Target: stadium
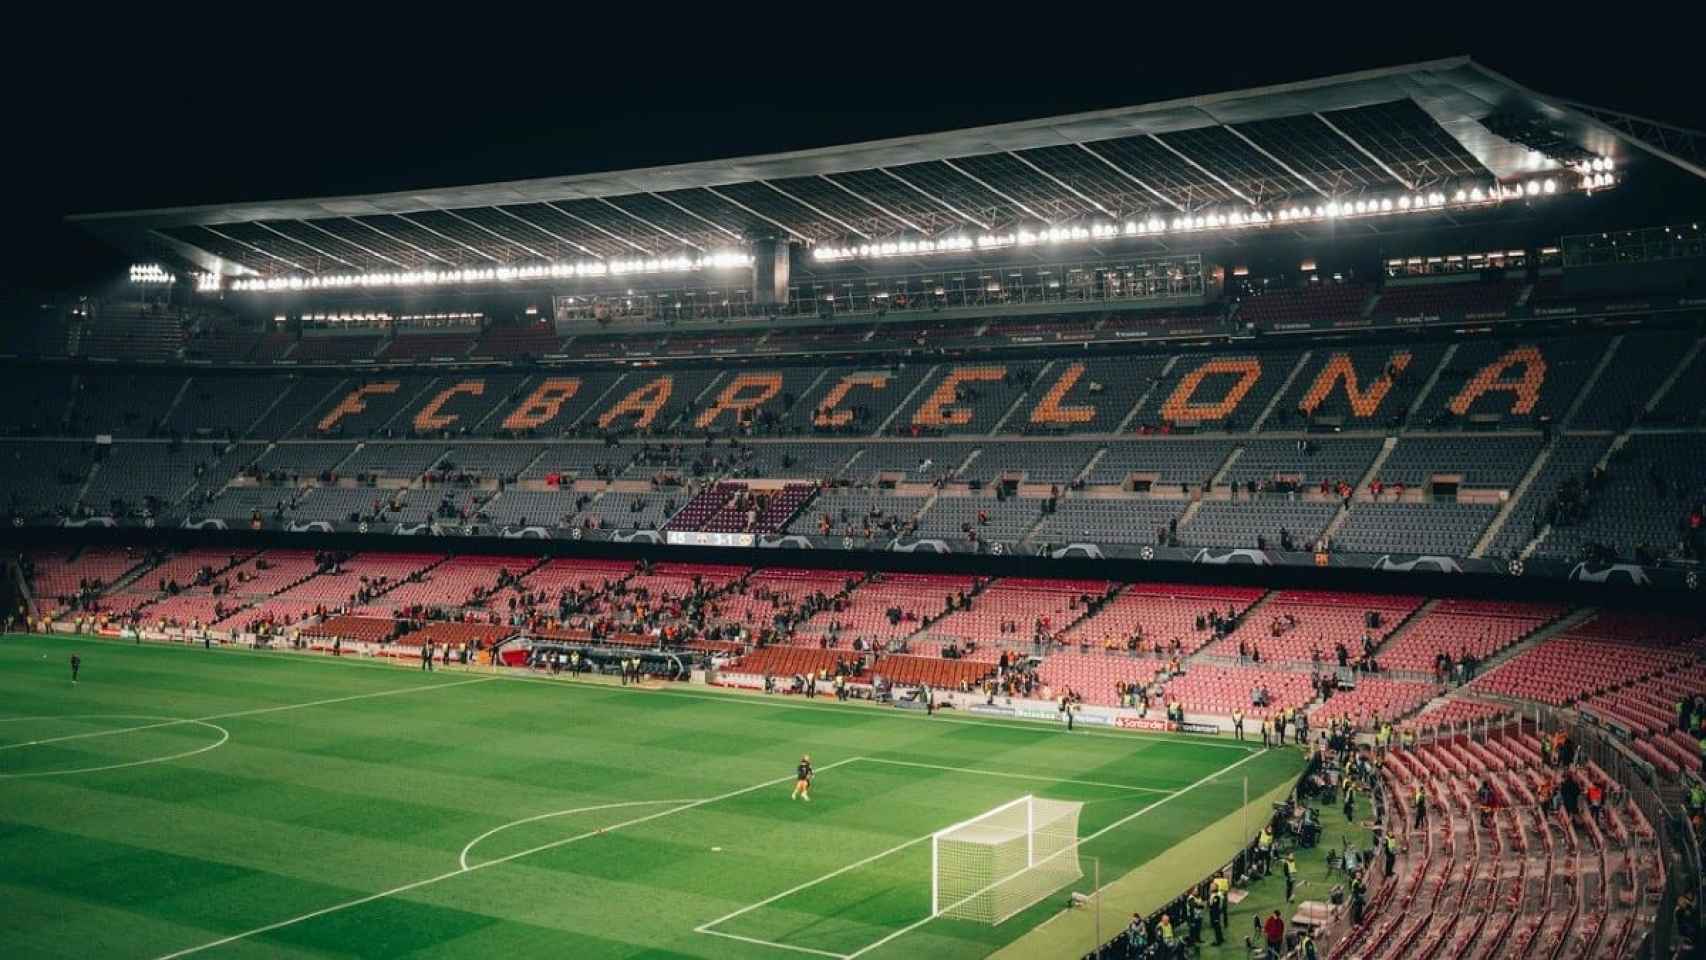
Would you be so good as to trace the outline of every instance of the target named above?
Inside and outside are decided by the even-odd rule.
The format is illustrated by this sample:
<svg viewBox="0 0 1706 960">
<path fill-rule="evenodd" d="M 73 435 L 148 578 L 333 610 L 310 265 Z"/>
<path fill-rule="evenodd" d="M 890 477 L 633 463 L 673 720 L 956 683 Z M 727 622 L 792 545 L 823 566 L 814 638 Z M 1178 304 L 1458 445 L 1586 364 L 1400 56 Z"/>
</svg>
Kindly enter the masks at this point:
<svg viewBox="0 0 1706 960">
<path fill-rule="evenodd" d="M 0 641 L 0 952 L 9 957 L 1095 958 L 1610 958 L 1696 955 L 1706 775 L 1706 245 L 1699 132 L 1534 90 L 1465 57 L 1029 120 L 780 153 L 435 189 L 76 214 L 70 223 L 131 261 L 127 275 L 14 310 L 0 349 L 4 639 Z"/>
</svg>

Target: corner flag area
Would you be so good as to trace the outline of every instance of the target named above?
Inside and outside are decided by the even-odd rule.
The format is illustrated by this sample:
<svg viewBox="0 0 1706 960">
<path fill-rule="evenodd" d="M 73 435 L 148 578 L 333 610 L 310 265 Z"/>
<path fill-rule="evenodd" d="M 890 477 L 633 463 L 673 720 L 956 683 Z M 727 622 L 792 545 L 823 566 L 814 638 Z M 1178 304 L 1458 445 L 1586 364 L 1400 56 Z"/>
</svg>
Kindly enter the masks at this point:
<svg viewBox="0 0 1706 960">
<path fill-rule="evenodd" d="M 378 664 L 249 652 L 139 646 L 59 636 L 9 636 L 0 645 L 0 894 L 8 904 L 0 945 L 5 957 L 437 957 L 511 955 L 730 958 L 978 958 L 1015 943 L 1099 878 L 1109 885 L 1240 809 L 1298 775 L 1303 755 L 1202 738 L 1059 729 L 1052 726 L 715 692 L 699 687 L 649 690 L 451 670 L 428 674 Z M 933 899 L 932 835 L 1030 797 L 1076 808 L 1079 880 L 1063 869 L 1025 894 L 1026 907 L 999 923 L 960 918 Z M 818 763 L 812 803 L 789 802 L 794 762 L 806 752 Z M 65 661 L 82 654 L 81 683 L 72 687 Z M 1201 877 L 1183 870 L 1170 886 L 1181 888 Z"/>
</svg>

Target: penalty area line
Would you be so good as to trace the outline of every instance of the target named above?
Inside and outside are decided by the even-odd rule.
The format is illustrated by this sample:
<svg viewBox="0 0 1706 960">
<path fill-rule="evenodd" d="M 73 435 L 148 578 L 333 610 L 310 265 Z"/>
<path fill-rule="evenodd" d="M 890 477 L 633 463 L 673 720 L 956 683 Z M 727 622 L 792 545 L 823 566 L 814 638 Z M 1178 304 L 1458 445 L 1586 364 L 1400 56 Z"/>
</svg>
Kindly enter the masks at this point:
<svg viewBox="0 0 1706 960">
<path fill-rule="evenodd" d="M 1220 778 L 1234 769 L 1262 755 L 1264 752 L 1254 752 L 1219 769 L 1184 788 L 1159 799 L 1081 839 L 1072 849 L 1077 849 L 1199 787 Z M 856 950 L 844 956 L 841 960 L 853 960 L 910 933 L 937 918 L 940 913 L 933 913 Z M 1005 877 L 990 884 L 944 909 L 941 913 L 945 913 L 985 893 L 1012 877 Z M 1100 891 L 1092 891 L 1093 896 Z"/>
<path fill-rule="evenodd" d="M 695 927 L 693 932 L 729 938 L 754 944 L 848 960 L 857 954 L 844 954 L 733 934 L 712 929 L 722 924 L 929 840 L 937 834 L 933 832 L 903 842 L 877 853 L 843 866 L 831 872 L 796 885 L 757 902 L 747 905 Z M 1177 791 L 1100 782 L 948 766 L 928 763 L 859 756 L 847 762 L 864 762 L 947 771 L 972 775 L 1061 783 L 1068 783 L 1146 792 L 1162 793 L 1168 795 L 1144 808 L 1151 809 L 1184 790 Z"/>
<path fill-rule="evenodd" d="M 159 956 L 156 960 L 174 960 L 294 925 L 309 920 L 408 892 L 449 879 L 509 862 L 596 836 L 613 832 L 788 782 L 794 778 L 791 774 L 710 797 L 683 803 L 658 812 L 630 819 L 607 827 L 525 849 L 493 860 L 483 861 L 423 879 L 213 940 Z M 817 768 L 820 772 L 854 762 L 857 758 L 848 758 Z"/>
<path fill-rule="evenodd" d="M 708 929 L 696 929 L 695 932 L 729 939 L 750 944 L 830 958 L 834 960 L 851 960 L 849 955 L 820 949 L 789 944 Z"/>
</svg>

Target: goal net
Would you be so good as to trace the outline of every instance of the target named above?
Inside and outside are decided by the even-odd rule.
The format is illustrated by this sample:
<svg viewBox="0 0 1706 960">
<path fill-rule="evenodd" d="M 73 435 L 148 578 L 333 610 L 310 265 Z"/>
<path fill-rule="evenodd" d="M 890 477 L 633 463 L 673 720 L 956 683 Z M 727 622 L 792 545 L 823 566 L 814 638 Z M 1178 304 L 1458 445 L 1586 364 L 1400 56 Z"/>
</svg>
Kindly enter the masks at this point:
<svg viewBox="0 0 1706 960">
<path fill-rule="evenodd" d="M 1083 876 L 1078 854 L 1078 824 L 1082 803 L 1043 799 L 1028 795 L 932 835 L 932 914 L 998 924 Z"/>
</svg>

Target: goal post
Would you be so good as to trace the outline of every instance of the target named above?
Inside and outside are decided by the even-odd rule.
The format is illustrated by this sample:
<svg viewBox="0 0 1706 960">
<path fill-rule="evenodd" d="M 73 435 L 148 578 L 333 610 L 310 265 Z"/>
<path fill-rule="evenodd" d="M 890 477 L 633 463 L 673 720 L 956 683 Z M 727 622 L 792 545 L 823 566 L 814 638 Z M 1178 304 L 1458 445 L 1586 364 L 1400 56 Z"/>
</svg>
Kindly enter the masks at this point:
<svg viewBox="0 0 1706 960">
<path fill-rule="evenodd" d="M 932 915 L 998 924 L 1083 876 L 1078 854 L 1078 822 L 1083 803 L 1044 799 L 1027 795 L 932 834 Z"/>
</svg>

